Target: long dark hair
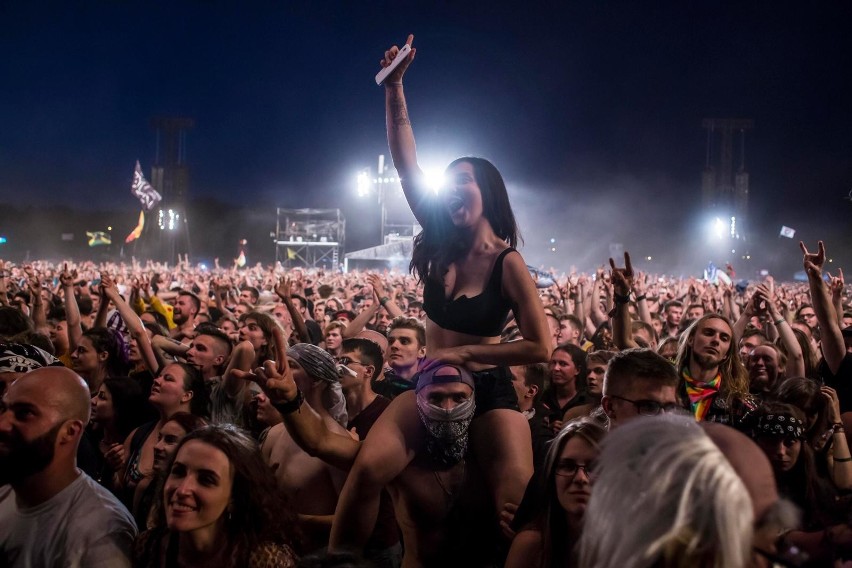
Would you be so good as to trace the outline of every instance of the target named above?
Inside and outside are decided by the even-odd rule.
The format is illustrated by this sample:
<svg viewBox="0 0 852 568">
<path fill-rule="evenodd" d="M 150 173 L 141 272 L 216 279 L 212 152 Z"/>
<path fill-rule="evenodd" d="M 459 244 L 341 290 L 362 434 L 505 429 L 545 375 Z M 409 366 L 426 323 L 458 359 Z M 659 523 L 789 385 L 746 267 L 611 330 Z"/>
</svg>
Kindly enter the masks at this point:
<svg viewBox="0 0 852 568">
<path fill-rule="evenodd" d="M 567 518 L 558 498 L 556 487 L 556 471 L 562 451 L 571 438 L 578 436 L 597 449 L 606 432 L 600 424 L 591 419 L 583 418 L 568 422 L 556 435 L 549 445 L 545 460 L 544 473 L 541 480 L 542 507 L 533 524 L 540 529 L 542 536 L 542 559 L 541 568 L 545 568 L 568 565 L 569 558 L 565 557 L 565 548 L 562 544 L 569 535 Z M 572 535 L 578 539 L 580 535 Z"/>
<path fill-rule="evenodd" d="M 808 530 L 821 529 L 840 521 L 836 505 L 837 493 L 829 481 L 820 476 L 817 470 L 813 449 L 806 440 L 801 440 L 798 459 L 790 471 L 782 472 L 775 471 L 779 492 L 794 502 L 803 512 L 803 529 Z M 760 409 L 760 415 L 773 415 L 792 416 L 807 424 L 807 418 L 802 410 L 793 405 L 779 402 L 767 402 Z"/>
<path fill-rule="evenodd" d="M 288 507 L 272 471 L 264 461 L 254 440 L 233 425 L 210 425 L 188 433 L 179 443 L 172 455 L 169 465 L 161 475 L 153 512 L 153 531 L 158 535 L 168 535 L 164 503 L 163 489 L 174 460 L 184 445 L 191 440 L 198 440 L 223 452 L 227 457 L 233 472 L 233 481 L 230 503 L 224 528 L 227 547 L 219 566 L 239 567 L 248 566 L 251 553 L 262 545 L 269 543 L 292 546 L 298 541 L 293 514 Z"/>
<path fill-rule="evenodd" d="M 469 237 L 466 232 L 455 227 L 446 209 L 434 201 L 423 207 L 426 217 L 423 221 L 423 231 L 415 237 L 410 270 L 421 282 L 429 279 L 441 281 L 449 265 L 463 255 L 470 247 Z M 494 232 L 512 247 L 516 247 L 519 239 L 517 224 L 509 200 L 504 180 L 495 166 L 486 159 L 475 157 L 462 157 L 452 162 L 447 168 L 448 170 L 463 162 L 471 164 L 474 171 L 474 177 L 482 193 L 483 215 L 489 222 Z"/>
<path fill-rule="evenodd" d="M 91 342 L 95 351 L 98 353 L 106 352 L 108 357 L 105 363 L 106 376 L 111 377 L 116 377 L 127 376 L 130 369 L 130 365 L 128 357 L 128 346 L 121 333 L 113 329 L 102 327 L 96 327 L 83 332 L 83 337 L 87 337 Z"/>
</svg>

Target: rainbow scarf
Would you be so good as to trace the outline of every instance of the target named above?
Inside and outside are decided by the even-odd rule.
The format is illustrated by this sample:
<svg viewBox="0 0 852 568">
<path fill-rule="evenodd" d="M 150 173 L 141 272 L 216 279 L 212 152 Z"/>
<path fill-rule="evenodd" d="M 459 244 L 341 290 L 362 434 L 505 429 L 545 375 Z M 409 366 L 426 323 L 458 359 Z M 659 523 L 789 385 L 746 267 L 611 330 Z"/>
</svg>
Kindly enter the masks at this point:
<svg viewBox="0 0 852 568">
<path fill-rule="evenodd" d="M 721 380 L 721 373 L 718 373 L 714 378 L 707 382 L 699 381 L 691 377 L 688 367 L 685 367 L 682 372 L 682 376 L 685 382 L 687 395 L 688 395 L 692 410 L 697 421 L 704 421 L 714 397 L 718 393 Z"/>
</svg>

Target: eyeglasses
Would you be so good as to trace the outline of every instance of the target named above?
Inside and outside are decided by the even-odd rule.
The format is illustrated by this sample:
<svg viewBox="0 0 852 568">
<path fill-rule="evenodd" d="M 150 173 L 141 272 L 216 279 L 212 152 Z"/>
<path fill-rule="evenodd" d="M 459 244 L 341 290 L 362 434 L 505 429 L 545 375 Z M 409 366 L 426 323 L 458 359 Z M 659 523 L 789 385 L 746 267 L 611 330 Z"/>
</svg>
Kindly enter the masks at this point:
<svg viewBox="0 0 852 568">
<path fill-rule="evenodd" d="M 670 414 L 681 410 L 681 406 L 676 403 L 661 403 L 651 400 L 633 400 L 614 395 L 609 395 L 610 398 L 617 399 L 633 404 L 639 415 L 648 416 L 656 416 L 661 413 Z"/>
<path fill-rule="evenodd" d="M 363 366 L 367 366 L 366 364 L 356 360 L 343 356 L 345 357 L 339 357 L 335 359 L 336 363 L 344 366 L 348 366 L 352 364 L 357 364 Z"/>
<path fill-rule="evenodd" d="M 585 474 L 590 480 L 594 477 L 595 467 L 594 463 L 583 464 L 570 459 L 565 459 L 557 463 L 555 473 L 557 475 L 573 479 L 581 469 Z"/>
</svg>

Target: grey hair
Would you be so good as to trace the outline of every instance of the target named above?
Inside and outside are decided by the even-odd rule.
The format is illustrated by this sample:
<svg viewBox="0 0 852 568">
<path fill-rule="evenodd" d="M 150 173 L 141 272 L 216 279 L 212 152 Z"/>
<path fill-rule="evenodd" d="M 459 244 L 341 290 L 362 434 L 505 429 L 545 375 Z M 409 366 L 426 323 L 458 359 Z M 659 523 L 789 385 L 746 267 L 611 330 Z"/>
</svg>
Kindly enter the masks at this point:
<svg viewBox="0 0 852 568">
<path fill-rule="evenodd" d="M 753 531 L 753 509 L 747 489 L 738 475 L 719 449 L 690 416 L 661 416 L 637 419 L 610 433 L 604 441 L 594 488 L 585 516 L 583 533 L 580 542 L 580 567 L 585 568 L 606 568 L 614 566 L 625 568 L 710 566 L 721 568 L 741 568 L 749 562 Z"/>
</svg>

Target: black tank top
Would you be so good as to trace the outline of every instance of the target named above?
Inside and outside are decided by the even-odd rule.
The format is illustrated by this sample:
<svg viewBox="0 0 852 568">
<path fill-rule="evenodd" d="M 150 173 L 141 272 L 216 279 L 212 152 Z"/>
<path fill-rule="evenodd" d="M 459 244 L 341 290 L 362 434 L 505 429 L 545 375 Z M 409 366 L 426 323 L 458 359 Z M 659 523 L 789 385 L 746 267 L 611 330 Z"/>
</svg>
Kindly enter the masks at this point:
<svg viewBox="0 0 852 568">
<path fill-rule="evenodd" d="M 454 299 L 447 299 L 441 284 L 430 279 L 426 280 L 424 287 L 424 309 L 429 318 L 443 329 L 476 336 L 489 337 L 500 335 L 512 307 L 511 302 L 502 296 L 502 282 L 503 262 L 506 255 L 516 249 L 509 247 L 499 254 L 496 260 L 489 278 L 482 293 L 470 298 L 464 295 Z"/>
</svg>

